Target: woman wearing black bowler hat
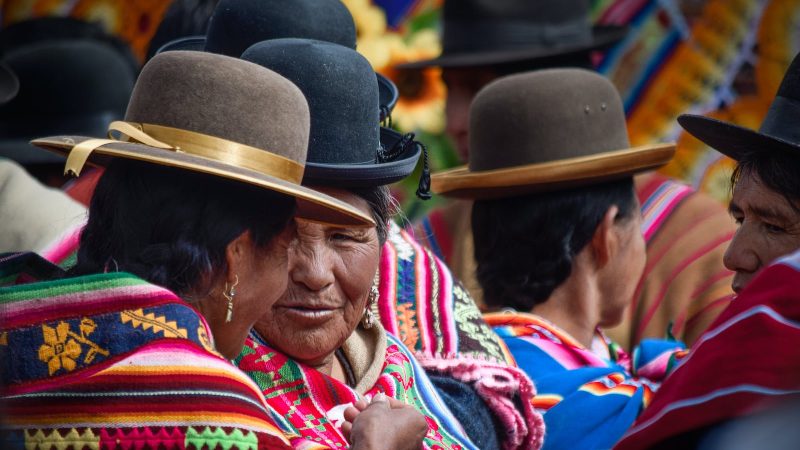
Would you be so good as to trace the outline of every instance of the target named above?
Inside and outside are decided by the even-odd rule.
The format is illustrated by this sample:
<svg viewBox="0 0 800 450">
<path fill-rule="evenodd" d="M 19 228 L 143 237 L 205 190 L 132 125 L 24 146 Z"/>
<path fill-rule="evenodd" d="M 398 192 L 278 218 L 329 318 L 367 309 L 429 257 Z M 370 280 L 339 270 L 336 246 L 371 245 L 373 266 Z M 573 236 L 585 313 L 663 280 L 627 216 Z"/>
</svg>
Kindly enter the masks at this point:
<svg viewBox="0 0 800 450">
<path fill-rule="evenodd" d="M 292 55 L 288 50 L 269 60 L 262 58 L 255 61 L 283 74 L 299 85 L 309 101 L 312 112 L 312 135 L 304 184 L 321 188 L 343 188 L 368 202 L 378 225 L 381 265 L 375 285 L 379 292 L 373 309 L 387 331 L 401 339 L 417 357 L 471 438 L 482 448 L 494 448 L 505 442 L 512 446 L 525 446 L 531 437 L 541 433 L 539 417 L 519 399 L 534 389 L 517 369 L 508 366 L 500 342 L 483 321 L 470 295 L 451 274 L 449 268 L 390 220 L 393 204 L 387 186 L 410 175 L 420 156 L 420 146 L 412 138 L 378 126 L 378 120 L 386 118 L 396 99 L 396 90 L 389 80 L 377 75 L 379 106 L 357 107 L 350 100 L 362 98 L 367 88 L 374 89 L 374 82 L 331 73 L 356 53 L 351 51 L 343 60 L 320 67 L 321 61 L 308 61 L 305 54 Z M 331 42 L 353 49 L 356 41 L 355 26 L 348 10 L 340 0 L 222 0 L 214 11 L 206 36 L 187 38 L 167 44 L 161 50 L 190 49 L 236 55 L 258 41 L 292 37 Z M 475 376 L 482 370 L 491 370 L 506 381 Z M 427 178 L 422 176 L 419 195 L 427 195 Z M 371 276 L 375 269 L 364 266 L 364 272 Z M 352 271 L 347 278 L 356 278 L 360 271 Z M 377 132 L 380 139 L 380 146 L 373 142 Z"/>
<path fill-rule="evenodd" d="M 256 324 L 237 365 L 252 376 L 278 409 L 294 408 L 298 413 L 287 418 L 300 433 L 307 417 L 327 417 L 329 421 L 312 433 L 324 441 L 339 442 L 359 419 L 363 401 L 382 393 L 390 397 L 393 408 L 416 411 L 429 425 L 422 444 L 426 448 L 498 448 L 498 444 L 473 443 L 474 435 L 465 436 L 460 422 L 446 406 L 412 352 L 396 337 L 388 333 L 375 313 L 388 304 L 380 304 L 378 298 L 388 291 L 376 269 L 385 260 L 382 250 L 388 238 L 399 231 L 390 222 L 393 204 L 387 185 L 411 174 L 421 152 L 418 145 L 389 130 L 380 128 L 375 117 L 378 101 L 377 84 L 368 62 L 355 51 L 335 44 L 301 39 L 280 39 L 261 42 L 247 49 L 241 57 L 278 72 L 298 85 L 308 100 L 312 116 L 309 151 L 303 183 L 334 196 L 373 216 L 377 227 L 365 230 L 297 219 L 297 238 L 289 249 L 289 285 L 285 294 L 272 304 Z M 531 419 L 531 432 L 517 432 L 516 448 L 536 448 L 536 422 Z M 475 416 L 485 415 L 484 431 L 495 437 L 490 411 L 479 403 L 465 413 Z M 421 290 L 422 286 L 395 281 L 391 289 Z M 397 430 L 385 429 L 381 437 L 389 449 Z M 296 394 L 286 390 L 302 378 L 306 387 Z M 289 366 L 295 375 L 276 377 L 275 373 L 286 373 Z M 443 279 L 442 289 L 449 288 Z"/>
</svg>

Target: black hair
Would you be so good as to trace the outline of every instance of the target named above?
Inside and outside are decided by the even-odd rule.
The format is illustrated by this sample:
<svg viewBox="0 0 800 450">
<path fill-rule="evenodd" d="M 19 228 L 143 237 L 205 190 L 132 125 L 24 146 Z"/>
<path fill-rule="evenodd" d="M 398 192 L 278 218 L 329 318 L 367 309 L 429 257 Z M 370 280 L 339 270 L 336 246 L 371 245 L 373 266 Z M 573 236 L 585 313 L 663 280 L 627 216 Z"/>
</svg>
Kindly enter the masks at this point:
<svg viewBox="0 0 800 450">
<path fill-rule="evenodd" d="M 763 185 L 781 195 L 796 212 L 800 213 L 800 163 L 800 156 L 789 151 L 778 150 L 774 151 L 766 151 L 762 149 L 745 152 L 739 158 L 731 177 L 731 188 L 735 187 L 736 183 L 744 176 L 753 174 L 757 175 Z"/>
<path fill-rule="evenodd" d="M 609 208 L 615 204 L 618 208 L 617 221 L 626 221 L 638 212 L 632 177 L 581 188 L 500 199 L 475 201 L 472 212 L 472 227 L 478 280 L 482 287 L 486 304 L 492 307 L 508 307 L 527 312 L 549 298 L 553 291 L 569 277 L 574 259 L 588 244 Z"/>
<path fill-rule="evenodd" d="M 381 245 L 386 241 L 388 233 L 388 227 L 389 221 L 397 211 L 397 204 L 390 191 L 389 186 L 381 185 L 383 186 L 355 188 L 348 189 L 353 193 L 366 200 L 370 208 L 372 217 L 376 224 L 378 238 Z"/>
<path fill-rule="evenodd" d="M 193 292 L 201 292 L 214 272 L 226 268 L 225 250 L 228 244 L 242 233 L 249 230 L 257 247 L 264 250 L 275 235 L 286 227 L 294 212 L 295 202 L 293 198 L 251 185 L 210 175 L 130 160 L 118 159 L 110 163 L 98 184 L 90 205 L 88 222 L 82 233 L 76 266 L 70 271 L 72 276 L 109 271 L 127 271 L 183 296 Z"/>
</svg>

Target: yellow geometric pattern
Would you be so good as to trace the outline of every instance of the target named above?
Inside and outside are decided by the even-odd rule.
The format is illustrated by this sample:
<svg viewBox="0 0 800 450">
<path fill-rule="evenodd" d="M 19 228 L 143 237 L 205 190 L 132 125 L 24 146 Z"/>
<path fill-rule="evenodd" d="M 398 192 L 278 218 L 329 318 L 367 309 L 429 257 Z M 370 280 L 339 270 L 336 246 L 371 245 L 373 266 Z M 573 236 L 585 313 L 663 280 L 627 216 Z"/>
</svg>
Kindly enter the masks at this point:
<svg viewBox="0 0 800 450">
<path fill-rule="evenodd" d="M 154 334 L 161 332 L 165 338 L 187 338 L 188 336 L 186 329 L 178 327 L 176 321 L 169 321 L 163 316 L 157 316 L 153 313 L 149 313 L 145 314 L 142 309 L 124 311 L 120 312 L 122 324 L 130 323 L 134 329 L 140 327 L 144 330 L 152 330 Z"/>
<path fill-rule="evenodd" d="M 41 430 L 25 430 L 24 434 L 25 438 L 25 450 L 47 449 L 66 450 L 71 448 L 96 450 L 99 449 L 100 438 L 93 433 L 91 429 L 87 428 L 80 433 L 73 427 L 67 434 L 63 436 L 56 430 L 46 434 Z"/>
</svg>

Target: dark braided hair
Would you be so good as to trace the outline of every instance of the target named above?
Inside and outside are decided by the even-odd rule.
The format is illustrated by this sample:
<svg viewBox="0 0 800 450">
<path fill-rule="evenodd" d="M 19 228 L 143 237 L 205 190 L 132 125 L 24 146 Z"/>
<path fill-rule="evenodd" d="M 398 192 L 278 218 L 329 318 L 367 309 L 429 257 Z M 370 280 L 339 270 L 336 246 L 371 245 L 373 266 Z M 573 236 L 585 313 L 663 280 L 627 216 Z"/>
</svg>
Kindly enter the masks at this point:
<svg viewBox="0 0 800 450">
<path fill-rule="evenodd" d="M 638 213 L 632 178 L 575 189 L 492 200 L 475 201 L 472 213 L 472 226 L 478 279 L 483 289 L 486 304 L 493 307 L 508 307 L 528 312 L 536 305 L 545 301 L 570 275 L 574 258 L 587 246 L 607 211 L 614 204 L 620 209 L 616 220 L 623 221 Z"/>
<path fill-rule="evenodd" d="M 201 283 L 209 281 L 208 276 L 226 268 L 225 250 L 228 244 L 242 233 L 249 230 L 257 247 L 264 250 L 275 235 L 284 229 L 294 212 L 295 199 L 247 184 L 208 175 L 136 161 L 119 159 L 109 165 L 98 184 L 90 204 L 88 224 L 82 232 L 77 264 L 70 273 L 78 275 L 110 271 L 126 271 L 181 295 L 206 289 Z"/>
</svg>

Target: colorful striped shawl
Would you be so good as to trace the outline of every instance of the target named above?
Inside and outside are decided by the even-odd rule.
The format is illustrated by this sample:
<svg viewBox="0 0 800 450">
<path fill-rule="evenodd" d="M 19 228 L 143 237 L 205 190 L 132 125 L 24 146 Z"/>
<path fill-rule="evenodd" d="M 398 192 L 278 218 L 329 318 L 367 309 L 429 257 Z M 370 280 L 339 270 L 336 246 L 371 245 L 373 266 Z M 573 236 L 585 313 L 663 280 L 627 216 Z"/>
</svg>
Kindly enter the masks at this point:
<svg viewBox="0 0 800 450">
<path fill-rule="evenodd" d="M 422 246 L 392 221 L 387 240 L 383 247 L 379 271 L 380 279 L 377 309 L 382 324 L 388 333 L 398 336 L 427 371 L 448 376 L 472 386 L 492 411 L 495 417 L 503 427 L 504 447 L 511 449 L 520 448 L 528 449 L 541 441 L 544 429 L 541 416 L 528 405 L 535 392 L 534 386 L 525 374 L 516 367 L 505 345 L 484 321 L 479 310 L 469 294 L 452 275 L 449 268 L 427 248 Z"/>
<path fill-rule="evenodd" d="M 609 342 L 599 331 L 591 350 L 586 348 L 558 327 L 536 315 L 521 313 L 498 313 L 486 315 L 486 319 L 506 342 L 520 367 L 534 380 L 538 391 L 531 403 L 543 413 L 546 428 L 544 449 L 572 448 L 577 449 L 610 448 L 623 434 L 648 403 L 659 382 L 674 364 L 674 353 L 683 348 L 678 342 L 648 340 L 642 343 L 643 349 L 635 352 L 632 361 L 618 345 Z"/>
<path fill-rule="evenodd" d="M 751 282 L 692 347 L 690 354 L 668 378 L 654 397 L 650 406 L 616 447 L 621 450 L 650 448 L 662 441 L 721 422 L 754 413 L 780 400 L 800 396 L 800 295 L 796 287 L 800 284 L 800 252 L 796 252 L 768 267 Z"/>
<path fill-rule="evenodd" d="M 541 443 L 544 427 L 541 415 L 531 408 L 528 400 L 536 393 L 533 384 L 523 372 L 515 367 L 505 345 L 483 320 L 480 312 L 468 291 L 452 276 L 449 268 L 427 248 L 422 246 L 392 221 L 387 240 L 383 247 L 379 273 L 379 299 L 375 308 L 382 323 L 388 332 L 400 338 L 426 371 L 446 376 L 471 385 L 487 404 L 502 427 L 505 449 L 530 448 L 537 442 Z M 55 264 L 70 266 L 78 249 L 80 228 L 76 228 L 46 250 L 45 257 Z"/>
<path fill-rule="evenodd" d="M 616 341 L 631 349 L 646 337 L 663 337 L 669 326 L 669 332 L 688 344 L 693 343 L 727 305 L 732 297 L 731 283 L 733 274 L 722 265 L 722 257 L 735 229 L 734 224 L 724 207 L 714 199 L 687 186 L 657 174 L 651 174 L 640 183 L 638 192 L 643 214 L 642 231 L 646 239 L 648 262 L 627 314 L 618 326 L 606 332 Z"/>
<path fill-rule="evenodd" d="M 126 273 L 107 273 L 49 281 L 41 281 L 0 288 L 0 348 L 2 352 L 2 399 L 6 415 L 0 442 L 3 449 L 42 448 L 146 448 L 197 449 L 219 445 L 227 449 L 288 448 L 288 440 L 274 422 L 258 387 L 213 350 L 208 325 L 196 311 L 170 292 Z M 18 256 L 0 262 L 3 279 L 17 278 L 6 269 L 19 269 Z"/>
<path fill-rule="evenodd" d="M 341 413 L 346 405 L 361 398 L 356 391 L 344 384 L 314 369 L 292 360 L 268 346 L 254 333 L 247 340 L 243 351 L 235 363 L 258 384 L 271 407 L 285 418 L 285 423 L 293 432 L 309 441 L 318 443 L 321 448 L 341 448 L 349 445 L 332 419 Z M 424 449 L 470 449 L 475 447 L 463 433 L 460 426 L 444 405 L 422 369 L 414 360 L 409 351 L 399 340 L 387 334 L 387 346 L 382 372 L 374 386 L 364 394 L 368 398 L 380 392 L 413 406 L 425 416 L 429 426 L 429 431 L 424 440 Z"/>
</svg>

